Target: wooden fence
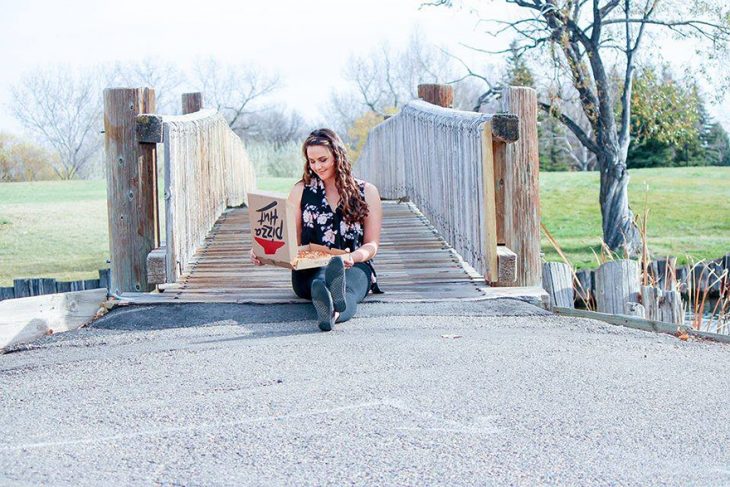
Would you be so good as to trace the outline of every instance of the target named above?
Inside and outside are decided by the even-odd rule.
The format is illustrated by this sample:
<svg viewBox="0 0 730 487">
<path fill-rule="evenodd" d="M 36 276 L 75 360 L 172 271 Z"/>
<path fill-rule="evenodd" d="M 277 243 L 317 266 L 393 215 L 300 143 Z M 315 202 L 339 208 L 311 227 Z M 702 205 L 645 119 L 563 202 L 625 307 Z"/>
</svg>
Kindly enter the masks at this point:
<svg viewBox="0 0 730 487">
<path fill-rule="evenodd" d="M 133 95 L 140 90 L 106 89 L 105 94 L 105 118 L 123 119 L 127 127 L 130 112 L 134 122 L 134 130 L 121 132 L 110 123 L 106 123 L 108 181 L 109 185 L 110 239 L 112 262 L 112 289 L 116 292 L 131 292 L 148 291 L 153 284 L 176 281 L 185 269 L 217 219 L 228 206 L 238 206 L 247 202 L 247 193 L 256 186 L 254 170 L 241 140 L 230 128 L 224 118 L 213 110 L 197 110 L 203 102 L 199 94 L 183 94 L 183 110 L 190 113 L 180 116 L 169 116 L 145 113 L 143 108 L 154 108 L 154 90 L 145 89 L 144 94 L 152 92 L 151 101 L 141 106 L 135 105 Z M 155 146 L 160 143 L 164 146 L 165 243 L 149 238 L 159 232 L 156 204 L 156 191 L 134 192 L 139 187 L 156 188 L 156 171 L 148 168 L 156 164 Z M 120 178 L 114 176 L 130 157 L 139 157 L 136 172 Z M 138 213 L 155 215 L 142 221 L 127 217 L 128 200 L 137 200 Z M 148 163 L 138 155 L 146 151 L 155 153 Z M 146 229 L 150 219 L 154 222 L 152 231 Z M 106 115 L 124 111 L 124 117 Z"/>
<path fill-rule="evenodd" d="M 110 269 L 98 269 L 99 278 L 73 281 L 58 281 L 54 278 L 27 278 L 13 279 L 13 286 L 5 287 L 0 287 L 0 301 L 10 299 L 59 293 L 96 289 L 109 289 L 110 283 Z"/>
<path fill-rule="evenodd" d="M 409 198 L 462 257 L 490 282 L 503 285 L 531 286 L 540 284 L 539 203 L 537 180 L 539 164 L 535 141 L 528 141 L 535 149 L 534 154 L 507 149 L 524 133 L 530 138 L 536 138 L 536 116 L 528 116 L 524 122 L 511 113 L 488 114 L 460 111 L 438 106 L 422 100 L 414 100 L 403 107 L 399 113 L 373 128 L 356 164 L 356 174 L 376 185 L 384 198 Z M 524 165 L 530 173 L 528 184 L 519 184 L 516 178 L 508 178 Z M 521 244 L 522 256 L 511 253 L 509 235 L 519 235 Z M 505 218 L 516 211 L 523 212 L 522 218 Z M 530 158 L 526 163 L 519 164 L 515 157 Z M 524 125 L 535 124 L 535 130 L 525 130 Z M 510 88 L 516 92 L 532 89 Z"/>
</svg>

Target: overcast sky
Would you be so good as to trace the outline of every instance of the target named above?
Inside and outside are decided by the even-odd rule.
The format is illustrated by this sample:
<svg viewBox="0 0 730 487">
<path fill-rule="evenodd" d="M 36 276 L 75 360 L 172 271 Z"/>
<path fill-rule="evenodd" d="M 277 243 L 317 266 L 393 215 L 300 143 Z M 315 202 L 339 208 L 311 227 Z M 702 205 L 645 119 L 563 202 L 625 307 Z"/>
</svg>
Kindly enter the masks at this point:
<svg viewBox="0 0 730 487">
<path fill-rule="evenodd" d="M 281 0 L 255 1 L 125 0 L 121 2 L 106 2 L 102 0 L 71 0 L 63 2 L 44 0 L 0 0 L 0 52 L 3 65 L 0 71 L 0 130 L 20 131 L 7 108 L 9 87 L 26 71 L 42 65 L 65 64 L 81 68 L 114 61 L 128 61 L 150 57 L 166 60 L 186 69 L 196 57 L 215 57 L 224 62 L 252 63 L 281 74 L 285 87 L 276 93 L 276 99 L 297 109 L 310 119 L 319 117 L 318 106 L 325 102 L 333 88 L 343 85 L 342 70 L 350 54 L 364 54 L 385 40 L 395 47 L 403 46 L 416 28 L 427 40 L 463 56 L 469 56 L 458 42 L 480 45 L 493 41 L 476 31 L 476 18 L 463 9 L 427 8 L 419 10 L 420 0 Z M 730 103 L 722 107 L 710 107 L 712 113 L 728 127 Z M 481 15 L 502 16 L 505 4 L 481 2 L 487 6 Z"/>
<path fill-rule="evenodd" d="M 75 0 L 62 2 L 37 0 L 23 1 L 0 0 L 2 11 L 0 18 L 0 47 L 4 66 L 0 71 L 0 130 L 18 130 L 7 108 L 9 87 L 25 72 L 37 66 L 62 63 L 81 67 L 114 61 L 127 61 L 149 57 L 166 60 L 185 68 L 197 57 L 215 57 L 224 62 L 252 63 L 281 74 L 285 86 L 275 97 L 314 118 L 318 115 L 318 105 L 326 101 L 333 87 L 342 85 L 342 70 L 350 54 L 366 53 L 384 40 L 396 47 L 404 45 L 416 27 L 430 41 L 448 48 L 457 46 L 458 41 L 468 40 L 476 22 L 466 11 L 430 8 L 419 10 L 420 0 L 364 0 L 354 1 L 328 0 L 222 1 L 218 0 L 194 1 L 126 0 L 122 2 Z"/>
</svg>

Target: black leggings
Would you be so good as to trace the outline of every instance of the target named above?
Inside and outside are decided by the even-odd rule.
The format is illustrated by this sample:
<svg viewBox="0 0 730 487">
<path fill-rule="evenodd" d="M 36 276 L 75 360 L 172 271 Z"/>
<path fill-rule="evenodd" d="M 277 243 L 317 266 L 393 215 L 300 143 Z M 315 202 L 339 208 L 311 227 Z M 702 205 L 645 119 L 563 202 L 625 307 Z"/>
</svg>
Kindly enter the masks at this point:
<svg viewBox="0 0 730 487">
<path fill-rule="evenodd" d="M 365 264 L 361 263 L 357 263 L 351 268 L 345 270 L 346 293 L 346 301 L 347 305 L 346 310 L 341 313 L 336 322 L 343 322 L 349 320 L 355 313 L 357 309 L 357 304 L 363 300 L 368 294 L 370 288 L 371 274 L 371 269 Z M 308 269 L 298 271 L 292 271 L 292 286 L 295 294 L 301 298 L 311 300 L 311 286 L 313 281 L 319 279 L 325 282 L 325 267 L 320 268 Z"/>
</svg>

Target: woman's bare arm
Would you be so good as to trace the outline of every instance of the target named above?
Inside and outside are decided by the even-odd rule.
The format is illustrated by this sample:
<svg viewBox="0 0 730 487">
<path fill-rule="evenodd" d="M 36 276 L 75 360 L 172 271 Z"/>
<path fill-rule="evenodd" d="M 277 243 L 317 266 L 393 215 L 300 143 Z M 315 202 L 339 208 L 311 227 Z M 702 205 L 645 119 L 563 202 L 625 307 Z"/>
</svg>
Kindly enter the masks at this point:
<svg viewBox="0 0 730 487">
<path fill-rule="evenodd" d="M 370 183 L 366 183 L 365 190 L 365 199 L 368 206 L 368 215 L 365 219 L 364 224 L 364 228 L 363 245 L 351 253 L 353 262 L 365 262 L 373 258 L 377 253 L 379 247 L 382 221 L 382 208 L 380 196 L 377 188 Z"/>
</svg>

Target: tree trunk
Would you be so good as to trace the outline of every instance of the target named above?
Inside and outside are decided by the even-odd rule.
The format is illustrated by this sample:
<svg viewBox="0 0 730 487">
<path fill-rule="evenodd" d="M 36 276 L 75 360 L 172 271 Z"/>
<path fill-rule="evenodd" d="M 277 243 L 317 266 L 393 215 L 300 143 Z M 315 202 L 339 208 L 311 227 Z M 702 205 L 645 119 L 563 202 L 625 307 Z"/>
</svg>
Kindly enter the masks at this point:
<svg viewBox="0 0 730 487">
<path fill-rule="evenodd" d="M 601 168 L 600 189 L 600 203 L 602 215 L 603 237 L 604 241 L 612 251 L 622 251 L 627 248 L 630 256 L 636 256 L 641 250 L 641 238 L 637 227 L 634 222 L 634 215 L 629 207 L 628 192 L 629 175 L 624 161 L 617 154 L 605 153 L 598 156 L 599 167 Z"/>
</svg>

